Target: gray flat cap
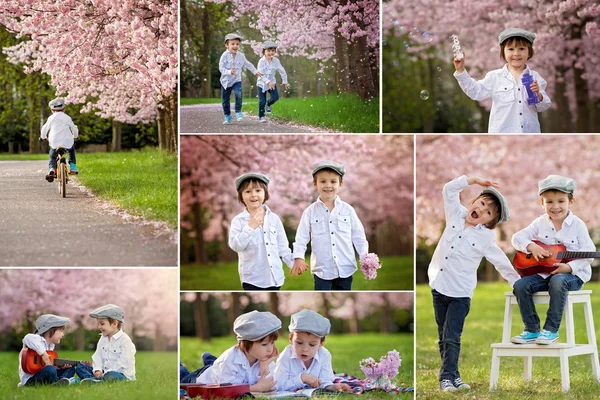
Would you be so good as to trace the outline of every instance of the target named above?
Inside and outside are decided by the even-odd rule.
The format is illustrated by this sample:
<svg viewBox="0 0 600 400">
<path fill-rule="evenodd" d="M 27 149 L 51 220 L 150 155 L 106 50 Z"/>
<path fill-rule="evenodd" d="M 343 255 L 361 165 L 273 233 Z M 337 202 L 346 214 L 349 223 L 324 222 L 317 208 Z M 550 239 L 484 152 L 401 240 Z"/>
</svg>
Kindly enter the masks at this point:
<svg viewBox="0 0 600 400">
<path fill-rule="evenodd" d="M 257 341 L 278 330 L 281 329 L 282 323 L 274 314 L 267 312 L 252 311 L 248 313 L 240 315 L 234 322 L 233 329 L 238 341 L 244 340 L 253 341 Z"/>
<path fill-rule="evenodd" d="M 503 195 L 495 188 L 490 186 L 484 189 L 480 194 L 490 194 L 494 196 L 499 200 L 500 204 L 500 217 L 499 222 L 504 222 L 508 221 L 510 217 L 508 205 Z"/>
<path fill-rule="evenodd" d="M 115 320 L 119 321 L 123 323 L 124 321 L 124 314 L 123 309 L 113 304 L 108 304 L 98 308 L 88 315 L 93 318 L 111 318 Z"/>
<path fill-rule="evenodd" d="M 61 110 L 65 108 L 65 102 L 64 98 L 55 98 L 48 103 L 49 107 L 53 110 Z"/>
<path fill-rule="evenodd" d="M 550 190 L 556 190 L 573 195 L 574 191 L 576 187 L 576 181 L 570 178 L 565 177 L 557 175 L 550 175 L 542 180 L 538 182 L 539 190 L 538 195 L 540 195 L 544 192 Z"/>
<path fill-rule="evenodd" d="M 224 39 L 224 43 L 225 43 L 229 40 L 238 39 L 241 41 L 243 40 L 243 37 L 235 33 L 230 33 L 226 35 Z"/>
<path fill-rule="evenodd" d="M 533 44 L 536 38 L 536 34 L 519 28 L 509 28 L 500 33 L 499 37 L 499 43 L 501 44 L 507 39 L 513 37 L 522 37 L 524 38 Z"/>
<path fill-rule="evenodd" d="M 264 49 L 273 48 L 277 48 L 278 46 L 276 43 L 270 40 L 267 40 L 262 43 L 261 47 L 264 51 Z"/>
<path fill-rule="evenodd" d="M 313 167 L 312 175 L 314 176 L 318 171 L 319 171 L 323 169 L 331 169 L 338 173 L 342 178 L 346 172 L 345 167 L 341 164 L 332 161 L 326 160 L 316 163 Z"/>
<path fill-rule="evenodd" d="M 331 325 L 329 320 L 321 315 L 311 310 L 303 309 L 303 310 L 292 315 L 289 327 L 288 326 L 289 332 L 307 332 L 322 338 L 329 334 Z"/>
<path fill-rule="evenodd" d="M 42 334 L 48 331 L 49 329 L 57 327 L 65 326 L 70 319 L 66 317 L 63 317 L 51 314 L 44 314 L 37 318 L 35 325 L 36 325 L 36 329 L 35 333 Z"/>
<path fill-rule="evenodd" d="M 236 178 L 235 183 L 236 191 L 239 190 L 244 181 L 248 180 L 249 179 L 255 179 L 263 182 L 263 183 L 268 186 L 270 179 L 265 175 L 261 173 L 255 172 L 250 172 L 252 173 L 247 173 L 240 176 Z"/>
</svg>

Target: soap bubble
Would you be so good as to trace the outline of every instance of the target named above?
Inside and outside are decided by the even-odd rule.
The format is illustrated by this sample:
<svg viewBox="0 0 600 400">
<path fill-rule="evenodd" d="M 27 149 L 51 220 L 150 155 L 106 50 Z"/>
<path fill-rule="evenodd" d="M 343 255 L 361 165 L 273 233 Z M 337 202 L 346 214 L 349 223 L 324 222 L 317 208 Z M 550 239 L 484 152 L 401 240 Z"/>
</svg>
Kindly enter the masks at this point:
<svg viewBox="0 0 600 400">
<path fill-rule="evenodd" d="M 394 20 L 393 24 L 395 25 L 399 25 L 400 23 L 400 21 L 398 20 Z"/>
<path fill-rule="evenodd" d="M 382 40 L 382 42 L 383 46 L 387 45 L 387 41 L 386 40 Z"/>
<path fill-rule="evenodd" d="M 437 77 L 437 80 L 440 81 L 443 79 L 441 77 Z"/>
<path fill-rule="evenodd" d="M 437 71 L 440 72 L 442 71 L 442 68 L 441 67 L 437 67 Z"/>
<path fill-rule="evenodd" d="M 426 100 L 430 97 L 430 93 L 426 90 L 423 90 L 420 92 L 420 96 L 422 100 Z"/>
<path fill-rule="evenodd" d="M 410 44 L 406 41 L 403 42 L 403 43 L 406 48 L 409 48 L 410 46 Z"/>
<path fill-rule="evenodd" d="M 424 32 L 422 35 L 422 41 L 426 43 L 428 43 L 432 42 L 433 38 L 433 34 L 429 32 Z"/>
</svg>

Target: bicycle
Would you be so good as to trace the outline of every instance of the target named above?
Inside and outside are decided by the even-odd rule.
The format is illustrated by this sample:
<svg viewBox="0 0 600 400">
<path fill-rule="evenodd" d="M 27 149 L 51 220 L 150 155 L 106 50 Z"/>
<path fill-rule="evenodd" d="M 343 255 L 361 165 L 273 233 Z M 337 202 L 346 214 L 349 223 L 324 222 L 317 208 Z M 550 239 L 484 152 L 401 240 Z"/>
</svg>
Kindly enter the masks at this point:
<svg viewBox="0 0 600 400">
<path fill-rule="evenodd" d="M 54 171 L 54 176 L 50 175 L 45 178 L 51 183 L 56 177 L 58 183 L 59 193 L 64 199 L 66 196 L 66 186 L 69 180 L 68 175 L 71 174 L 68 159 L 68 152 L 66 148 L 59 146 L 56 150 L 56 167 Z"/>
</svg>

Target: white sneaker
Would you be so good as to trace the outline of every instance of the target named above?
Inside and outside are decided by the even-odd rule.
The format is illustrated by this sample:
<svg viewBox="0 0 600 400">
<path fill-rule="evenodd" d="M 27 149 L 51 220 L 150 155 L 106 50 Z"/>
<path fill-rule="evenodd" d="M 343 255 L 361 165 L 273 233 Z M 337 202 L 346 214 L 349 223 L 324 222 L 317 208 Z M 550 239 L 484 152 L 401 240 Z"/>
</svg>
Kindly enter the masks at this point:
<svg viewBox="0 0 600 400">
<path fill-rule="evenodd" d="M 264 117 L 260 117 L 259 120 L 260 122 L 265 123 L 267 122 L 267 119 Z"/>
<path fill-rule="evenodd" d="M 445 392 L 455 392 L 459 390 L 454 386 L 454 385 L 451 380 L 447 379 L 445 379 L 440 382 L 440 389 Z"/>
</svg>

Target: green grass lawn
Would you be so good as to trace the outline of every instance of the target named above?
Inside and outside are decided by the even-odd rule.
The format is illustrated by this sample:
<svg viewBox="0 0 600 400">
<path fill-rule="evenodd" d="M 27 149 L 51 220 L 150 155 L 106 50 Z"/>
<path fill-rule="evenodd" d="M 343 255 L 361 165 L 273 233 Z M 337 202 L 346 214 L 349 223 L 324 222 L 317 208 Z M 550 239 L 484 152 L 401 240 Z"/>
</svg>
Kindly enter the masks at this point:
<svg viewBox="0 0 600 400">
<path fill-rule="evenodd" d="M 505 297 L 503 293 L 511 290 L 507 283 L 479 283 L 472 299 L 470 312 L 466 319 L 463 335 L 459 368 L 463 380 L 471 385 L 472 390 L 455 396 L 460 398 L 495 399 L 593 399 L 599 397 L 600 384 L 592 378 L 590 355 L 569 357 L 571 390 L 567 395 L 562 393 L 561 385 L 559 359 L 554 357 L 533 357 L 533 379 L 529 382 L 523 381 L 523 357 L 502 357 L 500 364 L 500 377 L 497 391 L 489 392 L 492 350 L 489 344 L 501 342 L 502 336 Z M 418 285 L 416 292 L 417 397 L 431 399 L 447 399 L 451 394 L 440 392 L 438 379 L 439 369 L 441 364 L 437 341 L 437 327 L 434 319 L 431 294 L 429 285 Z M 583 287 L 594 291 L 592 298 L 596 335 L 600 339 L 600 283 L 588 283 Z M 574 313 L 577 343 L 586 343 L 587 339 L 582 307 L 578 303 L 574 307 Z M 523 326 L 517 305 L 513 310 L 512 336 L 522 332 Z M 545 320 L 547 305 L 536 305 L 542 324 Z M 559 342 L 566 342 L 564 317 L 559 332 Z"/>
<path fill-rule="evenodd" d="M 238 270 L 238 261 L 233 262 L 204 265 L 182 265 L 180 269 L 181 290 L 242 290 Z M 413 256 L 399 256 L 395 257 L 381 257 L 383 267 L 379 269 L 377 279 L 367 281 L 360 270 L 355 272 L 352 286 L 353 290 L 413 290 Z M 289 271 L 284 262 L 285 283 L 280 290 L 313 290 L 314 284 L 312 276 L 308 271 L 298 277 L 294 278 L 289 275 Z"/>
<path fill-rule="evenodd" d="M 123 399 L 176 399 L 178 391 L 178 377 L 177 352 L 137 352 L 136 357 L 136 381 L 112 383 L 90 386 L 75 385 L 66 387 L 62 386 L 43 386 L 18 388 L 19 379 L 18 370 L 18 352 L 2 352 L 0 356 L 0 398 L 5 399 L 60 400 L 77 400 L 84 399 L 88 400 Z M 59 356 L 75 360 L 91 360 L 92 352 L 61 351 Z"/>
<path fill-rule="evenodd" d="M 370 101 L 363 101 L 355 94 L 343 94 L 337 95 L 333 94 L 328 96 L 297 98 L 281 98 L 273 107 L 273 114 L 268 118 L 289 121 L 319 128 L 330 129 L 337 131 L 356 133 L 379 133 L 379 98 L 375 98 Z M 243 111 L 258 116 L 258 98 L 244 98 Z M 181 105 L 220 103 L 221 99 L 202 99 L 182 98 Z"/>
<path fill-rule="evenodd" d="M 371 357 L 377 360 L 391 350 L 396 349 L 400 354 L 402 361 L 396 381 L 397 385 L 403 387 L 412 387 L 414 382 L 413 335 L 408 333 L 395 334 L 365 333 L 356 335 L 348 334 L 332 334 L 327 337 L 324 345 L 331 353 L 334 372 L 339 373 L 344 372 L 362 379 L 366 378 L 359 367 L 360 360 Z M 231 337 L 214 338 L 209 342 L 204 342 L 198 338 L 182 337 L 180 341 L 180 348 L 181 360 L 188 370 L 192 371 L 202 366 L 201 356 L 203 352 L 208 351 L 218 357 L 223 352 L 235 344 L 235 339 Z M 276 343 L 277 348 L 281 351 L 290 343 L 287 334 L 282 333 Z M 403 396 L 412 397 L 412 394 L 404 394 Z M 387 398 L 388 395 L 379 396 Z"/>
<path fill-rule="evenodd" d="M 81 183 L 101 198 L 112 202 L 131 213 L 138 215 L 142 215 L 147 219 L 167 222 L 171 227 L 176 228 L 178 220 L 177 206 L 178 196 L 178 160 L 176 154 L 167 154 L 158 150 L 144 150 L 127 152 L 109 153 L 81 153 L 77 155 L 78 161 L 77 165 L 81 172 L 77 177 Z"/>
</svg>

